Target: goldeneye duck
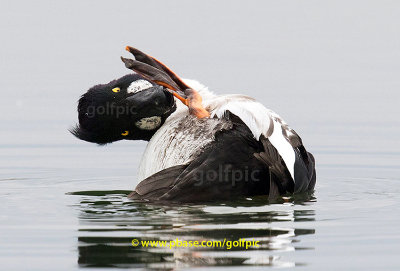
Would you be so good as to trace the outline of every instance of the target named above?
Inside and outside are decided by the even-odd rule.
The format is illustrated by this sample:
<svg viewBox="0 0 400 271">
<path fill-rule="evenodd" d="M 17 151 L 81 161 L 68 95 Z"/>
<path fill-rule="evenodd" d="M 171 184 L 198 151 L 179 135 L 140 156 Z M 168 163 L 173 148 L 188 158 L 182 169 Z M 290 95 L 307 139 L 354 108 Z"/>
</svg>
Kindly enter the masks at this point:
<svg viewBox="0 0 400 271">
<path fill-rule="evenodd" d="M 79 99 L 78 106 L 78 113 L 79 125 L 71 131 L 74 135 L 83 140 L 101 145 L 124 139 L 139 140 L 150 140 L 154 133 L 176 109 L 176 104 L 172 94 L 164 87 L 153 83 L 145 79 L 138 74 L 129 74 L 105 84 L 100 84 L 91 88 Z"/>
<path fill-rule="evenodd" d="M 95 86 L 82 96 L 78 103 L 79 125 L 70 131 L 80 139 L 100 144 L 104 144 L 123 139 L 149 141 L 139 167 L 139 183 L 129 197 L 135 199 L 154 201 L 194 202 L 232 199 L 242 196 L 266 195 L 271 200 L 286 194 L 313 191 L 316 182 L 315 163 L 313 155 L 306 150 L 299 135 L 278 115 L 252 98 L 242 95 L 216 95 L 198 82 L 191 80 L 183 80 L 158 60 L 132 47 L 126 49 L 135 56 L 135 60 L 122 58 L 127 68 L 136 72 L 106 84 Z"/>
</svg>

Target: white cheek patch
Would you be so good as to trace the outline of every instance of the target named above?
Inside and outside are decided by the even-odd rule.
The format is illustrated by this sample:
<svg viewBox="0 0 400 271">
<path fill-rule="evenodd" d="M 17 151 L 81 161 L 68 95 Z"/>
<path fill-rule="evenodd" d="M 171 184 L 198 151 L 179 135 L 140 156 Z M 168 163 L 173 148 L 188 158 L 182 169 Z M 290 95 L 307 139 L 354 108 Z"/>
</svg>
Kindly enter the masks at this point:
<svg viewBox="0 0 400 271">
<path fill-rule="evenodd" d="M 141 79 L 140 79 L 131 83 L 129 87 L 127 88 L 127 92 L 130 93 L 137 93 L 139 92 L 150 88 L 154 86 L 149 82 L 149 81 Z"/>
<path fill-rule="evenodd" d="M 136 122 L 135 121 L 135 125 L 140 129 L 145 130 L 153 130 L 159 127 L 161 123 L 161 117 L 157 116 L 153 116 L 151 117 L 143 118 Z"/>
</svg>

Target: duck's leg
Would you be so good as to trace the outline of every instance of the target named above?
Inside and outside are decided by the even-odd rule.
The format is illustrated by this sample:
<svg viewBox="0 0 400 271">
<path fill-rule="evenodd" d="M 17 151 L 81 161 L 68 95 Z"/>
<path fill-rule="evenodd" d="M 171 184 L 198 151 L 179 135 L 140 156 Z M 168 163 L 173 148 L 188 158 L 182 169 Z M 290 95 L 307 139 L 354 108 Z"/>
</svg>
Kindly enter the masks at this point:
<svg viewBox="0 0 400 271">
<path fill-rule="evenodd" d="M 189 86 L 180 79 L 178 75 L 177 75 L 164 64 L 160 61 L 153 57 L 135 48 L 128 46 L 127 45 L 125 49 L 133 55 L 137 61 L 148 64 L 149 65 L 158 69 L 159 70 L 164 71 L 170 78 L 173 82 L 177 84 L 180 90 L 184 90 L 190 88 Z"/>
<path fill-rule="evenodd" d="M 189 113 L 199 118 L 205 118 L 210 116 L 210 113 L 203 107 L 202 102 L 202 98 L 200 94 L 195 90 L 191 89 L 186 89 L 184 93 L 188 95 L 186 101 L 187 99 L 188 104 L 187 105 L 189 109 Z"/>
<path fill-rule="evenodd" d="M 194 115 L 199 118 L 204 118 L 210 116 L 209 112 L 202 106 L 202 99 L 200 95 L 196 90 L 192 89 L 181 80 L 178 76 L 162 63 L 156 59 L 132 47 L 127 46 L 126 49 L 135 56 L 136 60 L 121 58 L 127 68 L 131 69 L 139 73 L 147 79 L 165 87 L 169 89 L 171 93 L 186 105 L 188 106 L 190 114 Z"/>
</svg>

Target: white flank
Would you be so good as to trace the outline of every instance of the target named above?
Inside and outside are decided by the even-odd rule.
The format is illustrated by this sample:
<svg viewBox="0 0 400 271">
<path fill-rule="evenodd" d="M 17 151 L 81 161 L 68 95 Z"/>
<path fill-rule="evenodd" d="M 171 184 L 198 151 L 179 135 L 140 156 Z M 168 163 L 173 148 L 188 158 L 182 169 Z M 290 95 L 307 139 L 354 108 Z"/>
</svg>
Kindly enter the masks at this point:
<svg viewBox="0 0 400 271">
<path fill-rule="evenodd" d="M 139 169 L 139 179 L 142 180 L 163 169 L 178 165 L 182 165 L 190 162 L 195 155 L 202 151 L 203 148 L 215 139 L 214 135 L 216 130 L 221 126 L 221 121 L 217 119 L 205 119 L 201 120 L 187 114 L 178 114 L 167 119 L 167 120 L 153 136 L 149 142 L 143 155 Z"/>
</svg>

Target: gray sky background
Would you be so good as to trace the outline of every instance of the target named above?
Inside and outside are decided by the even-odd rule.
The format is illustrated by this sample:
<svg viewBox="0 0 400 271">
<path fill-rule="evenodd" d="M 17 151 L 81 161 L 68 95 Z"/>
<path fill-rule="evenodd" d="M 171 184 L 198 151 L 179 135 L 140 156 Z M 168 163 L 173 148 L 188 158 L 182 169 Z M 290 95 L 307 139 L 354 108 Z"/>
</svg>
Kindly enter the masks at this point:
<svg viewBox="0 0 400 271">
<path fill-rule="evenodd" d="M 373 134 L 385 137 L 385 141 L 369 140 L 361 144 L 375 144 L 376 148 L 393 148 L 398 130 L 400 73 L 400 2 L 396 1 L 8 1 L 2 0 L 0 12 L 0 72 L 1 144 L 83 144 L 68 134 L 67 128 L 76 122 L 76 102 L 80 95 L 94 84 L 107 82 L 128 73 L 119 59 L 120 55 L 129 56 L 124 50 L 125 45 L 132 45 L 158 58 L 183 77 L 199 80 L 217 93 L 243 93 L 254 97 L 279 114 L 309 142 L 314 146 L 337 145 L 352 146 Z M 342 142 L 341 134 L 353 134 Z"/>
</svg>

